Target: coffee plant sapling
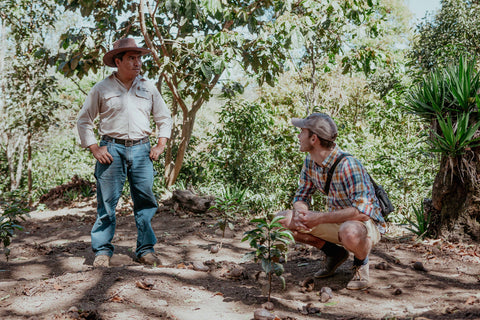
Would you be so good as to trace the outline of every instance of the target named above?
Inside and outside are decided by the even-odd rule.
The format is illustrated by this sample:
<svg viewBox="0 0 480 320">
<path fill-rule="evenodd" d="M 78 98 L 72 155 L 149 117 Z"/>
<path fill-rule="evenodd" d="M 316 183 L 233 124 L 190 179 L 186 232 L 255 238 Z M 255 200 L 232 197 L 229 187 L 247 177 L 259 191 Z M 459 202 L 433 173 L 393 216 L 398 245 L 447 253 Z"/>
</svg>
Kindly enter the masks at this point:
<svg viewBox="0 0 480 320">
<path fill-rule="evenodd" d="M 221 213 L 216 225 L 222 232 L 222 237 L 226 236 L 225 235 L 225 230 L 228 225 L 230 230 L 234 230 L 234 223 L 236 219 L 238 214 L 243 214 L 247 209 L 245 202 L 245 195 L 248 189 L 242 189 L 235 187 L 227 186 L 223 188 L 221 196 L 216 198 L 215 205 L 210 209 L 216 209 Z"/>
<path fill-rule="evenodd" d="M 251 220 L 252 223 L 257 223 L 257 227 L 252 230 L 245 232 L 242 241 L 249 241 L 250 246 L 255 250 L 246 255 L 253 256 L 255 263 L 260 261 L 263 270 L 267 276 L 268 280 L 268 301 L 270 301 L 273 275 L 276 275 L 282 282 L 283 287 L 285 288 L 285 280 L 282 276 L 284 269 L 283 265 L 279 262 L 281 257 L 286 259 L 286 255 L 289 243 L 293 243 L 294 239 L 292 233 L 278 222 L 285 217 L 276 217 L 272 218 L 268 216 L 264 218 L 259 218 Z"/>
</svg>

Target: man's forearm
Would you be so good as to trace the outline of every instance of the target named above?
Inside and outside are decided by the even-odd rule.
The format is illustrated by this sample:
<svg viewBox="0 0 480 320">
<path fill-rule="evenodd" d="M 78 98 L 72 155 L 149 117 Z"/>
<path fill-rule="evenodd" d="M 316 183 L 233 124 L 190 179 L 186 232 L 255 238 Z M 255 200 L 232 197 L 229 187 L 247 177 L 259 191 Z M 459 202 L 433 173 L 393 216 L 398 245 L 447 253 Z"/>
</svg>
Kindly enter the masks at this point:
<svg viewBox="0 0 480 320">
<path fill-rule="evenodd" d="M 159 137 L 158 139 L 157 146 L 161 147 L 159 146 L 165 147 L 168 139 L 165 137 Z"/>
</svg>

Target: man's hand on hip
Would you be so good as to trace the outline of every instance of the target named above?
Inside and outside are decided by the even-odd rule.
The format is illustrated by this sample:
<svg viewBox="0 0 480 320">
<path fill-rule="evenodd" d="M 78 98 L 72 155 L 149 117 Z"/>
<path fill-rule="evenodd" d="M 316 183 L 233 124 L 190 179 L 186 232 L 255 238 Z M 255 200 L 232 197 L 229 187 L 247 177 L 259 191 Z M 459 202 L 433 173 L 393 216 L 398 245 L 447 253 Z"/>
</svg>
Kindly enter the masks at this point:
<svg viewBox="0 0 480 320">
<path fill-rule="evenodd" d="M 111 154 L 108 151 L 107 146 L 103 146 L 101 147 L 96 144 L 93 144 L 88 147 L 92 153 L 95 158 L 102 164 L 109 164 L 113 162 L 113 158 Z"/>
</svg>

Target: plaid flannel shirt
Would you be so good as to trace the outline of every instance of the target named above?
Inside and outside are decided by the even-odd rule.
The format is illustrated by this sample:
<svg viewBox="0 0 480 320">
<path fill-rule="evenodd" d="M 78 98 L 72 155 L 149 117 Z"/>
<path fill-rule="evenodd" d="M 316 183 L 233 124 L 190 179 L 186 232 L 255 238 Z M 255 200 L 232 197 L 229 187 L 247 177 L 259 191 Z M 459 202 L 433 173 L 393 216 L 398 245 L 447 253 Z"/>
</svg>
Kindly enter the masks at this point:
<svg viewBox="0 0 480 320">
<path fill-rule="evenodd" d="M 332 177 L 327 203 L 329 211 L 333 211 L 349 207 L 355 207 L 361 212 L 372 218 L 381 233 L 385 233 L 386 224 L 383 218 L 379 204 L 375 194 L 374 188 L 366 171 L 360 161 L 350 156 L 341 160 L 336 169 Z M 334 149 L 321 165 L 316 164 L 308 154 L 305 160 L 300 175 L 299 187 L 296 192 L 293 202 L 302 201 L 310 205 L 312 195 L 318 190 L 325 194 L 324 190 L 327 178 L 328 172 L 334 163 L 337 157 L 343 152 L 336 145 Z"/>
</svg>

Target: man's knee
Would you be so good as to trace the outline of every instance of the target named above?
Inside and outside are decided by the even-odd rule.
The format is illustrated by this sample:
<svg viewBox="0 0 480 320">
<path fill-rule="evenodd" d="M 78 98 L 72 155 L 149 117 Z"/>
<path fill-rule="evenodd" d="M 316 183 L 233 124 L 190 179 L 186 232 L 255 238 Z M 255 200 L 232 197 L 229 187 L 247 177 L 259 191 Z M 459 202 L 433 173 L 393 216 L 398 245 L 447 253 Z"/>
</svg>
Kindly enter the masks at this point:
<svg viewBox="0 0 480 320">
<path fill-rule="evenodd" d="M 368 235 L 365 226 L 362 222 L 356 221 L 347 221 L 342 224 L 339 229 L 338 236 L 339 240 L 343 243 L 356 244 L 365 240 Z"/>
</svg>

